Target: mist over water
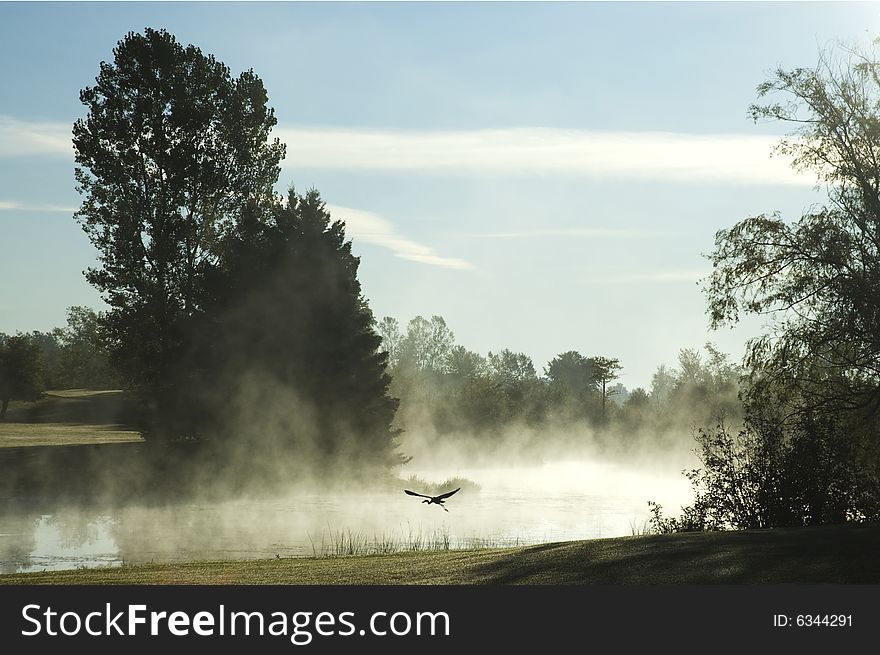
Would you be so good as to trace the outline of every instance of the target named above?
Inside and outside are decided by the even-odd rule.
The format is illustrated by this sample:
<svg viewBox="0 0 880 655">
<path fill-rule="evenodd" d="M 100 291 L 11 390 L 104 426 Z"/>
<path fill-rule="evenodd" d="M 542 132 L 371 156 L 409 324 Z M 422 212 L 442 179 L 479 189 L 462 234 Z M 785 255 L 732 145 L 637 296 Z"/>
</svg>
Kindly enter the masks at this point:
<svg viewBox="0 0 880 655">
<path fill-rule="evenodd" d="M 393 549 L 524 545 L 552 541 L 624 536 L 643 530 L 648 518 L 647 499 L 675 509 L 691 500 L 688 483 L 676 470 L 637 468 L 591 459 L 573 459 L 492 467 L 405 467 L 400 477 L 415 475 L 428 482 L 437 483 L 456 475 L 476 482 L 480 490 L 467 487 L 446 502 L 450 512 L 424 504 L 402 492 L 410 483 L 401 482 L 399 491 L 352 491 L 316 492 L 301 488 L 270 496 L 212 501 L 203 499 L 152 506 L 137 504 L 76 507 L 57 501 L 22 510 L 9 503 L 0 517 L 0 571 L 7 573 L 144 563 L 327 555 L 351 542 L 370 553 L 379 543 Z"/>
</svg>

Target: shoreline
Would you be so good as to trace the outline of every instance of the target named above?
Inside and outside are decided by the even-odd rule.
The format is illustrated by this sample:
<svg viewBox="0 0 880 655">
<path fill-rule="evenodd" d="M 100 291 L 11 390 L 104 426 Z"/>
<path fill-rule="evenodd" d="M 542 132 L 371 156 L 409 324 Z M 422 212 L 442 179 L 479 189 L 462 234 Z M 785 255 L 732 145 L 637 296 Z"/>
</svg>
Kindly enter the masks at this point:
<svg viewBox="0 0 880 655">
<path fill-rule="evenodd" d="M 512 548 L 410 552 L 394 554 L 288 558 L 133 565 L 119 567 L 9 574 L 0 575 L 0 585 L 265 585 L 471 585 L 492 584 L 609 585 L 748 584 L 880 584 L 880 558 L 876 558 L 876 544 L 880 542 L 880 523 L 854 523 L 840 525 L 759 530 L 648 535 L 550 543 Z"/>
</svg>

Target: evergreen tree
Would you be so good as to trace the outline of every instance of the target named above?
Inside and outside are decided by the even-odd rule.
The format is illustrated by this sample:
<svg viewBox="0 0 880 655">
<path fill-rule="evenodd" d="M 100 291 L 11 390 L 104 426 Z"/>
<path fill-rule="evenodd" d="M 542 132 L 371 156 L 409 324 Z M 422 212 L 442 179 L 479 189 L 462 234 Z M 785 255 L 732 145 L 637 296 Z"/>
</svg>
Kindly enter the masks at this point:
<svg viewBox="0 0 880 655">
<path fill-rule="evenodd" d="M 352 254 L 342 221 L 333 221 L 316 190 L 301 196 L 290 190 L 286 203 L 277 202 L 271 207 L 254 206 L 228 241 L 222 270 L 213 281 L 214 305 L 205 316 L 216 317 L 201 333 L 211 335 L 192 369 L 203 371 L 202 390 L 209 403 L 221 403 L 208 411 L 208 415 L 222 419 L 230 394 L 241 393 L 242 380 L 251 386 L 245 394 L 270 405 L 258 411 L 274 412 L 274 428 L 258 418 L 224 433 L 227 438 L 240 439 L 257 448 L 280 448 L 281 452 L 308 453 L 337 462 L 380 467 L 402 462 L 395 452 L 395 432 L 391 426 L 398 403 L 386 393 L 391 380 L 386 371 L 387 359 L 357 277 L 359 259 Z M 213 425 L 213 433 L 224 434 L 223 425 Z"/>
</svg>

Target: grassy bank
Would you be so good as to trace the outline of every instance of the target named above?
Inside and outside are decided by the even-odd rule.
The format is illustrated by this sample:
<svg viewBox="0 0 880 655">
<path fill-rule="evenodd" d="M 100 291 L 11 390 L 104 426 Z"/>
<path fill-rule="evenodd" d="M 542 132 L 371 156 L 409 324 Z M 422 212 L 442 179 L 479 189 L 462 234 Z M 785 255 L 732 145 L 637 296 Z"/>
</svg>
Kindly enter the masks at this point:
<svg viewBox="0 0 880 655">
<path fill-rule="evenodd" d="M 389 555 L 328 558 L 304 558 L 127 566 L 120 568 L 22 574 L 0 576 L 1 584 L 444 584 L 687 584 L 880 583 L 880 564 L 875 551 L 880 539 L 880 523 L 757 531 L 658 535 L 557 543 L 517 548 L 467 551 L 422 552 Z"/>
</svg>

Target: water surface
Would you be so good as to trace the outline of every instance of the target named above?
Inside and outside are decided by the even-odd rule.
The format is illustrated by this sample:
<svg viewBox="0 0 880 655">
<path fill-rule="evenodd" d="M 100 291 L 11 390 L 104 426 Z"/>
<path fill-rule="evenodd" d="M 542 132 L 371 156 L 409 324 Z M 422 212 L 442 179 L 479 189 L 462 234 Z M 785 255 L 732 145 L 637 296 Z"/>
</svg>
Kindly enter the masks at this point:
<svg viewBox="0 0 880 655">
<path fill-rule="evenodd" d="M 306 556 L 356 550 L 523 545 L 553 541 L 621 536 L 643 531 L 649 517 L 646 500 L 656 500 L 673 513 L 690 499 L 690 487 L 680 474 L 628 470 L 619 465 L 586 461 L 564 461 L 525 467 L 430 469 L 409 468 L 401 473 L 405 477 L 413 474 L 434 483 L 458 475 L 480 484 L 479 492 L 467 487 L 447 501 L 449 512 L 406 495 L 402 491 L 390 493 L 320 493 L 297 491 L 276 496 L 211 502 L 203 500 L 157 506 L 73 507 L 57 502 L 20 511 L 14 500 L 6 499 L 0 519 L 0 572 L 6 573 L 121 565 L 129 563 Z"/>
</svg>

